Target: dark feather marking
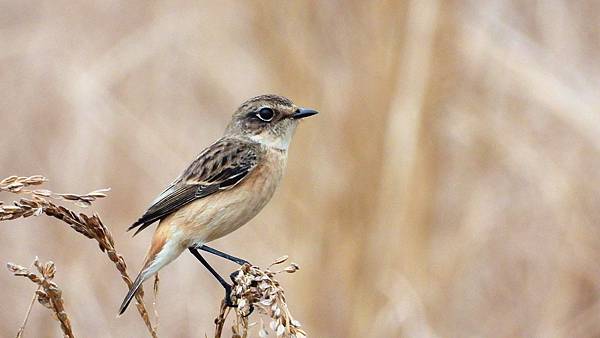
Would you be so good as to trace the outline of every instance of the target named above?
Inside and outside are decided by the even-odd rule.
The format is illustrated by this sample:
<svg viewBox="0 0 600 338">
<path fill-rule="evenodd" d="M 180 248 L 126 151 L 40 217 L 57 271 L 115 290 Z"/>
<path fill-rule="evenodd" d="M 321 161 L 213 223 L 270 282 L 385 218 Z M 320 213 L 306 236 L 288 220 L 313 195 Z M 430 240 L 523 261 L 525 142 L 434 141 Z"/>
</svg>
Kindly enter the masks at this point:
<svg viewBox="0 0 600 338">
<path fill-rule="evenodd" d="M 160 199 L 153 203 L 141 218 L 131 225 L 128 230 L 138 228 L 134 234 L 135 235 L 157 221 L 162 219 L 193 201 L 210 195 L 220 190 L 226 190 L 241 182 L 254 168 L 258 161 L 259 146 L 251 143 L 233 143 L 221 139 L 206 150 L 188 167 L 180 178 L 162 194 Z"/>
</svg>

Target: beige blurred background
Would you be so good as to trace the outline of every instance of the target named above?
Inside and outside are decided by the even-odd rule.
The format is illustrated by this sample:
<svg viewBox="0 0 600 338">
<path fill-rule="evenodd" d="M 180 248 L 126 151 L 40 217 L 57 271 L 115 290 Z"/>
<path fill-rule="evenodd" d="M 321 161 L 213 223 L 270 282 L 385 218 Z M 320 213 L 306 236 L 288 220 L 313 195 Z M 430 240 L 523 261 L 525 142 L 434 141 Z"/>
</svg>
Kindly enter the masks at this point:
<svg viewBox="0 0 600 338">
<path fill-rule="evenodd" d="M 133 275 L 139 268 L 152 232 L 133 238 L 124 230 L 203 147 L 219 137 L 233 110 L 246 98 L 263 93 L 278 93 L 323 113 L 300 126 L 291 149 L 287 174 L 272 203 L 251 223 L 213 246 L 264 266 L 285 253 L 303 268 L 298 274 L 281 276 L 292 311 L 313 337 L 600 337 L 600 184 L 600 1 L 584 1 L 334 1 L 5 1 L 0 1 L 0 176 L 45 174 L 53 191 L 82 193 L 111 186 L 110 196 L 95 206 L 111 229 Z M 42 218 L 0 223 L 0 261 L 28 265 L 35 256 L 57 262 L 57 282 L 62 286 L 75 333 L 82 337 L 144 337 L 147 333 L 135 310 L 116 320 L 116 311 L 126 291 L 116 271 L 94 244 L 55 220 Z M 161 273 L 160 336 L 164 337 L 210 337 L 222 289 L 191 255 L 185 254 Z M 0 337 L 14 337 L 30 301 L 34 285 L 0 271 Z M 25 337 L 60 337 L 58 325 L 39 304 L 33 310 Z M 229 274 L 236 266 L 210 257 L 219 271 Z"/>
</svg>

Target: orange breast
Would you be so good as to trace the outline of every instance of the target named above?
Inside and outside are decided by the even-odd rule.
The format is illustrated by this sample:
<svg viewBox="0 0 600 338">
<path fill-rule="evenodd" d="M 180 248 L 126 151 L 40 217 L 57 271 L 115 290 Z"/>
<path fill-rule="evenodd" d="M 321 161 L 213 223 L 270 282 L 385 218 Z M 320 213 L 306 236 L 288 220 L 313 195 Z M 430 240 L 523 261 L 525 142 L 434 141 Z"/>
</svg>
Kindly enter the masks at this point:
<svg viewBox="0 0 600 338">
<path fill-rule="evenodd" d="M 281 179 L 286 163 L 287 153 L 279 151 L 268 151 L 262 162 L 241 182 L 231 189 L 219 192 L 188 204 L 162 221 L 157 229 L 161 227 L 166 227 L 172 236 L 177 236 L 187 246 L 207 243 L 224 236 L 236 230 L 257 215 L 269 201 L 272 197 Z"/>
</svg>

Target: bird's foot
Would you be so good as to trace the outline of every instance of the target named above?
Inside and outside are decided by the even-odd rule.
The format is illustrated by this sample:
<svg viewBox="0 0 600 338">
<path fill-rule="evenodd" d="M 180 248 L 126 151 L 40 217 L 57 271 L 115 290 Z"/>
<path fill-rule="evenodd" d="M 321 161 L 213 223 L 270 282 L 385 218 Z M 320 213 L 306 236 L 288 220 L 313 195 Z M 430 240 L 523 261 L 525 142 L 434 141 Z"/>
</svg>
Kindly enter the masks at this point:
<svg viewBox="0 0 600 338">
<path fill-rule="evenodd" d="M 237 258 L 235 261 L 235 263 L 239 264 L 241 266 L 246 265 L 244 264 L 253 265 L 248 261 L 243 259 Z"/>
<path fill-rule="evenodd" d="M 235 270 L 237 271 L 232 272 L 229 276 L 231 280 L 235 285 L 236 283 L 236 278 L 241 272 L 239 270 Z"/>
<path fill-rule="evenodd" d="M 237 303 L 234 303 L 231 296 L 232 296 L 232 286 L 230 285 L 226 285 L 228 286 L 224 286 L 225 290 L 225 305 L 228 307 L 237 307 Z"/>
<path fill-rule="evenodd" d="M 246 318 L 250 316 L 253 312 L 255 308 L 254 309 L 254 305 L 250 304 L 249 309 L 248 307 L 248 312 L 242 315 L 242 317 Z"/>
<path fill-rule="evenodd" d="M 238 284 L 236 282 L 236 278 L 239 274 L 243 274 L 242 275 L 246 272 L 247 272 L 247 268 L 252 266 L 251 263 L 250 263 L 246 261 L 242 261 L 245 263 L 240 263 L 241 267 L 237 270 L 231 273 L 229 276 L 231 280 L 234 284 Z"/>
</svg>

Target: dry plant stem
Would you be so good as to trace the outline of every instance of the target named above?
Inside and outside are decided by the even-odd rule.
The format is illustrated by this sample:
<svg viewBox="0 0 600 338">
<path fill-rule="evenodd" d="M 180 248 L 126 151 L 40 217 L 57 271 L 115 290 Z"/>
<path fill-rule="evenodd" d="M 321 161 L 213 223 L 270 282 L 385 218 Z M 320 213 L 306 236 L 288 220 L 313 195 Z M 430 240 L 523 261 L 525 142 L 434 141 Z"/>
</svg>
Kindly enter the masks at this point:
<svg viewBox="0 0 600 338">
<path fill-rule="evenodd" d="M 31 300 L 24 319 L 23 322 L 16 335 L 16 338 L 20 338 L 23 336 L 24 330 L 26 326 L 34 304 L 37 298 L 37 293 L 41 287 L 39 284 L 36 290 L 33 294 L 33 296 Z"/>
<path fill-rule="evenodd" d="M 29 279 L 40 287 L 36 292 L 36 295 L 39 302 L 47 308 L 52 310 L 56 318 L 60 323 L 61 329 L 64 335 L 70 338 L 74 338 L 70 321 L 64 307 L 64 302 L 62 298 L 62 292 L 52 280 L 54 278 L 56 270 L 53 262 L 48 262 L 41 266 L 36 258 L 33 265 L 37 268 L 39 275 L 32 272 L 28 268 L 10 263 L 7 264 L 8 269 L 16 276 L 22 276 Z"/>
<path fill-rule="evenodd" d="M 5 205 L 0 201 L 0 221 L 10 220 L 44 214 L 58 219 L 70 225 L 72 229 L 97 242 L 101 251 L 105 253 L 114 264 L 128 288 L 132 287 L 132 281 L 127 272 L 127 267 L 123 257 L 116 250 L 111 232 L 102 222 L 98 215 L 94 213 L 91 217 L 82 213 L 78 214 L 64 207 L 49 201 L 44 197 L 50 197 L 74 203 L 80 206 L 87 207 L 96 199 L 105 197 L 106 188 L 83 195 L 69 194 L 57 194 L 47 190 L 29 190 L 24 188 L 34 185 L 39 185 L 48 180 L 42 176 L 37 175 L 29 177 L 12 176 L 0 181 L 0 191 L 31 195 L 30 199 L 22 198 L 13 205 Z M 135 297 L 137 309 L 152 337 L 158 336 L 151 322 L 145 305 L 143 301 L 143 290 L 142 287 Z"/>
<path fill-rule="evenodd" d="M 218 317 L 215 320 L 215 338 L 220 338 L 222 337 L 222 333 L 225 322 L 225 320 L 227 317 L 231 308 L 227 306 L 225 301 L 224 299 L 221 303 Z"/>
<path fill-rule="evenodd" d="M 236 338 L 247 338 L 249 325 L 248 324 L 248 317 L 246 316 L 242 316 L 240 312 L 236 312 L 236 317 L 234 325 L 232 327 L 233 337 Z"/>
<path fill-rule="evenodd" d="M 236 316 L 232 327 L 233 337 L 238 338 L 247 338 L 250 326 L 248 318 L 251 312 L 269 317 L 269 328 L 260 326 L 259 337 L 266 337 L 269 333 L 269 329 L 274 333 L 279 337 L 299 338 L 306 337 L 306 332 L 301 328 L 301 324 L 293 318 L 287 305 L 283 289 L 274 277 L 281 272 L 293 273 L 299 270 L 298 264 L 292 263 L 280 271 L 270 271 L 273 266 L 284 262 L 288 259 L 287 255 L 278 259 L 267 269 L 263 270 L 258 267 L 247 264 L 240 267 L 233 275 L 233 282 L 231 300 L 237 307 L 233 308 L 225 306 L 225 300 L 222 302 L 219 315 L 215 320 L 215 338 L 221 338 L 225 321 L 230 312 L 234 312 Z"/>
<path fill-rule="evenodd" d="M 154 276 L 153 291 L 153 304 L 152 302 L 155 318 L 155 330 L 158 331 L 159 325 L 159 315 L 157 307 L 159 288 L 160 278 L 158 273 Z"/>
</svg>

